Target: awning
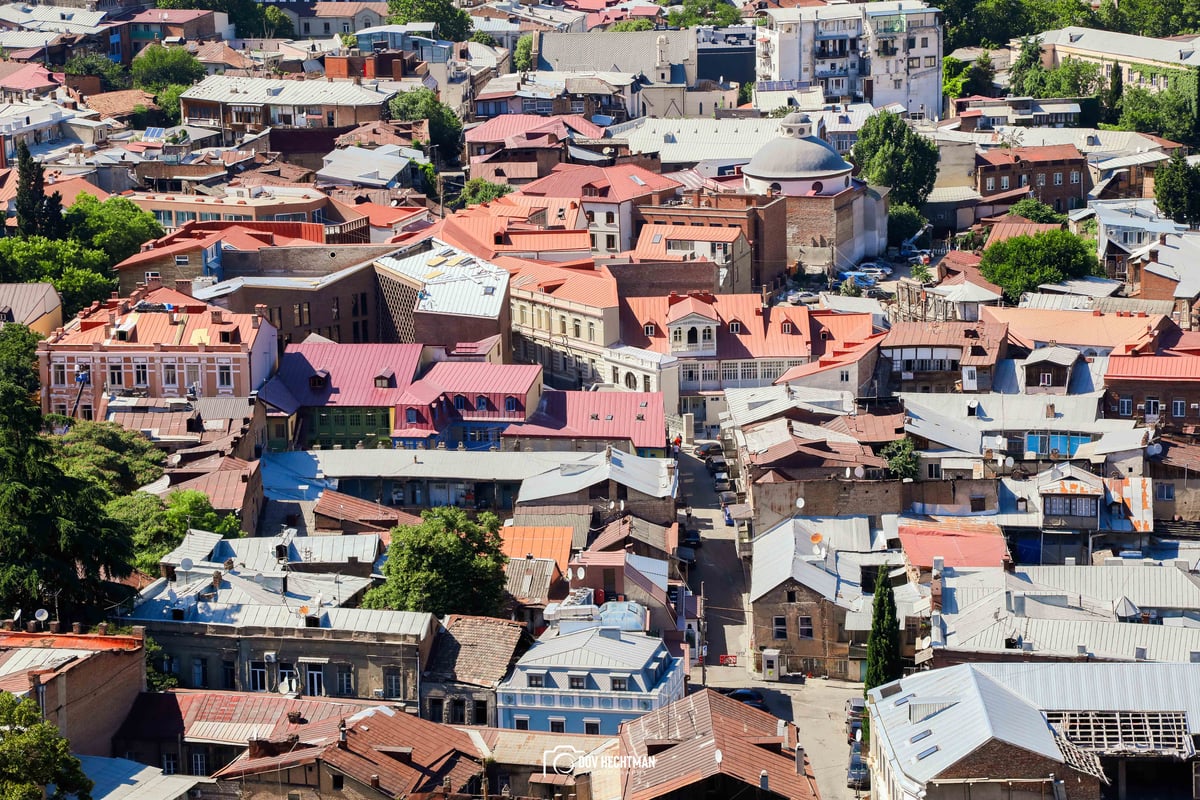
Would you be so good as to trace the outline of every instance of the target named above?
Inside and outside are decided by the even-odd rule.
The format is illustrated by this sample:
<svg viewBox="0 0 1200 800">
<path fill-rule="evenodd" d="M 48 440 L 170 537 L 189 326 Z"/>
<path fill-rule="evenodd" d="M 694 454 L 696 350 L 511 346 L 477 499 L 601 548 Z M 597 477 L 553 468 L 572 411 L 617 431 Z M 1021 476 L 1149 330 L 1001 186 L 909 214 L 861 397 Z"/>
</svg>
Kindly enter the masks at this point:
<svg viewBox="0 0 1200 800">
<path fill-rule="evenodd" d="M 307 664 L 315 664 L 324 665 L 330 663 L 330 659 L 326 657 L 318 657 L 302 656 L 297 659 L 298 663 Z"/>
</svg>

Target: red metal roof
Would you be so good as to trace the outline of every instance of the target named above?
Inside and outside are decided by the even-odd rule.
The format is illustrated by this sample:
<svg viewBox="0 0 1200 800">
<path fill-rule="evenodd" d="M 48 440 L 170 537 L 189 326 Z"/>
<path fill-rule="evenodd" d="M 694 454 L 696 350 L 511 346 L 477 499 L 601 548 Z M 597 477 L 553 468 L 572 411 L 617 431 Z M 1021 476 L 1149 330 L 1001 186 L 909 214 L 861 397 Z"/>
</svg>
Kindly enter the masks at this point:
<svg viewBox="0 0 1200 800">
<path fill-rule="evenodd" d="M 526 422 L 512 425 L 504 431 L 503 436 L 514 437 L 616 440 L 628 440 L 637 448 L 663 448 L 666 443 L 665 410 L 662 393 L 558 391 L 549 390 L 544 393 L 537 410 Z"/>
<path fill-rule="evenodd" d="M 1189 355 L 1169 356 L 1141 355 L 1137 356 L 1115 355 L 1109 358 L 1104 378 L 1106 382 L 1116 380 L 1128 381 L 1133 380 L 1145 380 L 1200 381 L 1200 356 Z"/>
<path fill-rule="evenodd" d="M 289 345 L 282 358 L 276 375 L 263 389 L 261 395 L 264 400 L 289 413 L 302 406 L 391 407 L 399 403 L 415 378 L 424 346 L 417 344 L 301 343 Z M 321 369 L 328 373 L 323 386 L 315 387 L 309 382 Z M 387 388 L 376 387 L 376 377 L 391 371 L 390 384 Z M 294 408 L 284 407 L 287 398 L 278 393 L 283 387 L 296 403 Z"/>
<path fill-rule="evenodd" d="M 553 132 L 562 131 L 559 139 L 565 139 L 568 129 L 577 132 L 585 138 L 601 138 L 605 130 L 579 115 L 564 115 L 546 116 L 523 114 L 502 114 L 467 130 L 464 137 L 468 144 L 477 143 L 503 142 L 514 136 L 545 131 Z"/>
<path fill-rule="evenodd" d="M 1010 559 L 1004 536 L 999 533 L 987 533 L 965 530 L 958 531 L 901 525 L 898 531 L 904 553 L 909 563 L 918 567 L 932 567 L 934 557 L 942 557 L 946 566 L 955 568 L 1000 566 Z"/>
<path fill-rule="evenodd" d="M 610 167 L 570 164 L 558 164 L 549 175 L 522 187 L 518 195 L 580 199 L 600 203 L 618 203 L 625 202 L 657 192 L 679 190 L 683 184 L 634 164 L 623 164 Z"/>
<path fill-rule="evenodd" d="M 1048 223 L 1036 223 L 1020 218 L 1013 218 L 1012 221 L 999 222 L 992 226 L 984 249 L 996 243 L 1018 236 L 1031 236 L 1046 232 L 1061 230 L 1062 226 L 1058 224 Z"/>
<path fill-rule="evenodd" d="M 512 276 L 510 283 L 510 291 L 525 291 L 548 295 L 556 299 L 601 308 L 616 307 L 619 301 L 616 281 L 607 267 L 601 266 L 583 269 L 565 268 L 561 265 L 504 256 L 495 260 L 495 264 L 508 270 Z"/>
<path fill-rule="evenodd" d="M 1073 159 L 1082 161 L 1084 157 L 1075 145 L 1071 144 L 1032 146 L 1012 148 L 999 148 L 986 151 L 978 156 L 985 162 L 996 166 L 1025 162 L 1042 163 L 1050 161 L 1067 160 Z"/>
<path fill-rule="evenodd" d="M 477 394 L 503 394 L 524 397 L 541 378 L 541 365 L 497 364 L 482 362 L 455 362 L 443 361 L 433 365 L 422 380 L 448 393 Z"/>
</svg>

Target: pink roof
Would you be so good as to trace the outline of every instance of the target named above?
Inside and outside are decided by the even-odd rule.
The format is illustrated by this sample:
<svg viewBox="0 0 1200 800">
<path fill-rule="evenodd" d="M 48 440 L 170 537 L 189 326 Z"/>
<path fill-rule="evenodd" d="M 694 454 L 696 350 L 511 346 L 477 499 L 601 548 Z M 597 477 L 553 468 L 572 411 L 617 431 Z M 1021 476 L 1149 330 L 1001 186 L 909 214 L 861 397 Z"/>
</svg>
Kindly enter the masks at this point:
<svg viewBox="0 0 1200 800">
<path fill-rule="evenodd" d="M 985 245 L 985 249 L 996 243 L 1019 236 L 1030 236 L 1063 229 L 1060 224 L 1048 223 L 1035 223 L 1019 217 L 1012 217 L 1011 221 L 1000 222 L 993 225 Z"/>
<path fill-rule="evenodd" d="M 778 306 L 763 309 L 761 296 L 756 294 L 724 294 L 694 293 L 695 300 L 717 316 L 717 357 L 722 359 L 767 358 L 808 358 L 812 350 L 810 312 L 806 307 Z M 672 306 L 688 298 L 675 296 L 625 298 L 622 307 L 622 337 L 625 344 L 662 353 L 671 353 L 667 327 Z M 646 337 L 644 329 L 649 324 L 654 324 L 654 334 Z M 740 333 L 731 333 L 730 326 L 734 321 L 740 325 Z M 785 323 L 790 323 L 789 333 L 784 332 Z"/>
<path fill-rule="evenodd" d="M 609 167 L 569 164 L 558 164 L 550 174 L 521 188 L 518 193 L 529 196 L 568 198 L 585 198 L 592 202 L 624 202 L 659 192 L 675 191 L 683 187 L 681 183 L 633 164 L 623 164 Z"/>
<path fill-rule="evenodd" d="M 388 407 L 396 405 L 408 390 L 419 368 L 423 346 L 419 344 L 363 344 L 314 342 L 288 345 L 275 376 L 260 392 L 260 398 L 288 414 L 303 406 Z M 323 386 L 314 387 L 309 382 L 322 369 L 328 373 Z M 376 387 L 376 378 L 390 370 L 391 374 L 386 388 Z"/>
<path fill-rule="evenodd" d="M 390 206 L 367 202 L 354 205 L 354 209 L 368 217 L 369 223 L 372 227 L 384 227 L 389 228 L 402 221 L 409 218 L 414 218 L 428 213 L 428 209 L 421 207 L 399 206 Z"/>
<path fill-rule="evenodd" d="M 1165 315 L 1154 314 L 1147 317 L 1117 315 L 1113 313 L 1082 313 L 1077 311 L 983 306 L 980 310 L 981 319 L 1007 324 L 1009 338 L 1031 349 L 1038 343 L 1047 343 L 1053 341 L 1114 349 L 1112 355 L 1122 355 L 1152 347 L 1160 330 L 1175 326 Z"/>
<path fill-rule="evenodd" d="M 986 151 L 979 156 L 984 162 L 994 165 L 1000 165 L 1013 164 L 1019 161 L 1039 163 L 1062 160 L 1083 160 L 1083 156 L 1074 144 L 1070 144 L 1057 145 L 1031 146 L 1007 149 L 1003 148 Z"/>
<path fill-rule="evenodd" d="M 1189 355 L 1171 356 L 1157 356 L 1145 355 L 1137 356 L 1116 355 L 1110 356 L 1104 378 L 1106 382 L 1114 380 L 1143 380 L 1200 381 L 1200 356 Z"/>
<path fill-rule="evenodd" d="M 190 222 L 178 230 L 154 242 L 152 247 L 135 254 L 113 267 L 117 270 L 129 269 L 170 255 L 201 251 L 219 242 L 224 248 L 242 251 L 256 251 L 264 248 L 288 246 L 306 246 L 322 244 L 323 235 L 316 241 L 308 237 L 284 235 L 261 227 L 262 223 L 235 223 L 224 225 Z M 320 224 L 302 223 L 321 229 Z M 277 223 L 265 223 L 272 226 Z"/>
<path fill-rule="evenodd" d="M 55 76 L 42 65 L 37 63 L 31 63 L 0 79 L 0 88 L 10 91 L 33 91 L 58 86 L 62 83 Z"/>
<path fill-rule="evenodd" d="M 656 259 L 678 254 L 669 254 L 669 243 L 673 241 L 690 242 L 708 242 L 730 244 L 744 238 L 742 229 L 735 227 L 709 225 L 697 226 L 679 226 L 663 224 L 647 224 L 642 228 L 633 252 L 636 258 Z"/>
<path fill-rule="evenodd" d="M 455 362 L 443 361 L 433 365 L 422 380 L 439 387 L 446 393 L 498 394 L 525 395 L 541 377 L 542 368 L 538 365 L 500 364 L 481 362 Z"/>
<path fill-rule="evenodd" d="M 64 207 L 72 206 L 79 194 L 88 194 L 103 202 L 113 196 L 81 177 L 58 178 L 52 183 L 48 181 L 44 184 L 44 193 L 50 195 L 56 192 L 60 193 Z"/>
<path fill-rule="evenodd" d="M 502 114 L 465 131 L 465 139 L 467 143 L 503 142 L 514 136 L 527 134 L 541 131 L 572 130 L 587 138 L 601 138 L 605 130 L 579 115 L 567 115 L 545 116 L 525 114 Z M 565 134 L 559 138 L 565 138 Z"/>
<path fill-rule="evenodd" d="M 132 17 L 130 21 L 136 23 L 181 24 L 202 18 L 213 13 L 209 10 L 197 9 L 162 9 L 157 8 L 141 12 Z"/>
<path fill-rule="evenodd" d="M 495 264 L 509 270 L 512 277 L 510 281 L 510 291 L 518 290 L 539 293 L 570 302 L 575 302 L 595 307 L 606 308 L 617 306 L 619 301 L 616 281 L 606 267 L 601 266 L 596 269 L 567 269 L 557 265 L 514 258 L 506 256 L 496 259 Z"/>
<path fill-rule="evenodd" d="M 526 423 L 509 426 L 504 432 L 504 437 L 516 437 L 618 440 L 627 439 L 637 448 L 663 448 L 666 442 L 664 401 L 661 393 L 558 391 L 547 390 L 544 394 L 537 410 Z"/>
<path fill-rule="evenodd" d="M 956 568 L 1001 566 L 1010 558 L 1004 536 L 997 533 L 983 533 L 965 530 L 958 531 L 901 525 L 898 531 L 904 553 L 909 563 L 918 567 L 932 567 L 934 557 L 942 557 L 946 567 Z"/>
<path fill-rule="evenodd" d="M 814 358 L 809 363 L 795 366 L 788 370 L 775 381 L 776 385 L 785 384 L 834 369 L 840 369 L 854 364 L 875 350 L 886 334 L 878 332 L 863 342 L 842 344 L 830 349 L 828 353 Z"/>
</svg>

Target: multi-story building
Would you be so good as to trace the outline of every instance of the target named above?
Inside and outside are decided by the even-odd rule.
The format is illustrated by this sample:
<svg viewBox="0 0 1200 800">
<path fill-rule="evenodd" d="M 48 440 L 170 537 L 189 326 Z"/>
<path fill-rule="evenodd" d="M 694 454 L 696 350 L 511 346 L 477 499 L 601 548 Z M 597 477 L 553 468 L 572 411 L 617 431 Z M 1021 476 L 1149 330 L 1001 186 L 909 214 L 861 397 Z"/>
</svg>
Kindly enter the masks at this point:
<svg viewBox="0 0 1200 800">
<path fill-rule="evenodd" d="M 1038 37 L 1043 64 L 1047 69 L 1058 68 L 1068 59 L 1099 65 L 1107 80 L 1114 64 L 1119 64 L 1123 71 L 1123 86 L 1135 86 L 1151 92 L 1157 92 L 1173 86 L 1175 80 L 1192 72 L 1200 65 L 1200 52 L 1195 48 L 1200 38 L 1186 38 L 1166 44 L 1159 38 L 1074 26 L 1044 32 Z M 1014 61 L 1018 58 L 1022 44 L 1021 39 L 1014 39 L 1010 44 Z"/>
<path fill-rule="evenodd" d="M 990 391 L 996 363 L 1006 352 L 1008 326 L 1002 323 L 941 321 L 932 323 L 904 322 L 895 324 L 880 345 L 880 359 L 889 364 L 893 387 L 898 391 L 945 392 L 965 392 Z"/>
<path fill-rule="evenodd" d="M 594 253 L 611 254 L 632 249 L 641 221 L 640 206 L 658 204 L 675 195 L 683 184 L 634 164 L 623 164 L 610 167 L 564 164 L 558 166 L 547 176 L 522 187 L 520 193 L 525 196 L 580 201 L 586 215 Z"/>
<path fill-rule="evenodd" d="M 898 103 L 914 118 L 936 118 L 942 113 L 942 25 L 940 11 L 919 0 L 900 0 L 882 7 L 866 4 L 825 5 L 766 10 L 767 24 L 759 30 L 757 76 L 759 82 L 791 81 L 802 87 L 820 87 L 829 101 L 852 98 L 878 107 Z"/>
<path fill-rule="evenodd" d="M 259 132 L 269 127 L 304 128 L 345 127 L 382 119 L 386 104 L 395 93 L 350 81 L 306 81 L 212 75 L 180 95 L 182 118 L 186 124 L 219 129 L 230 143 L 241 134 Z"/>
<path fill-rule="evenodd" d="M 496 687 L 508 674 L 517 655 L 527 642 L 524 624 L 515 620 L 463 615 L 448 615 L 439 628 L 432 647 L 429 663 L 424 665 L 420 689 L 421 717 L 432 721 L 460 725 L 492 726 L 496 718 Z"/>
<path fill-rule="evenodd" d="M 664 706 L 685 696 L 682 660 L 671 655 L 660 638 L 616 628 L 595 626 L 577 630 L 555 627 L 547 631 L 516 664 L 513 674 L 497 688 L 498 724 L 502 729 L 616 735 L 621 723 Z"/>
<path fill-rule="evenodd" d="M 332 34 L 350 34 L 365 29 L 382 25 L 387 21 L 388 15 L 387 4 L 383 2 L 330 2 L 322 0 L 312 5 L 312 18 L 300 18 L 299 32 L 305 36 L 328 36 Z"/>
<path fill-rule="evenodd" d="M 256 314 L 235 314 L 204 303 L 152 281 L 126 298 L 94 304 L 38 345 L 43 411 L 90 419 L 102 418 L 107 397 L 114 394 L 181 399 L 189 395 L 244 397 L 261 388 L 275 369 L 277 332 L 260 307 Z"/>
<path fill-rule="evenodd" d="M 168 233 L 192 221 L 209 222 L 221 221 L 242 222 L 310 222 L 324 225 L 326 243 L 367 242 L 371 236 L 368 218 L 349 207 L 331 200 L 323 191 L 310 187 L 288 186 L 227 186 L 220 196 L 201 194 L 135 192 L 127 195 L 128 199 L 143 210 L 152 214 Z"/>
<path fill-rule="evenodd" d="M 227 13 L 198 9 L 179 9 L 153 8 L 134 15 L 129 21 L 132 47 L 135 54 L 151 44 L 163 44 L 169 41 L 178 42 L 197 42 L 221 37 L 229 26 Z"/>
<path fill-rule="evenodd" d="M 976 158 L 976 187 L 985 202 L 1010 199 L 1014 202 L 1025 196 L 1031 196 L 1061 212 L 1084 207 L 1092 184 L 1087 158 L 1073 145 L 995 148 L 978 154 Z"/>
<path fill-rule="evenodd" d="M 739 227 L 693 226 L 686 227 L 658 224 L 649 224 L 642 227 L 638 240 L 630 255 L 640 262 L 705 260 L 716 264 L 721 284 L 729 293 L 742 293 L 752 291 L 751 247 Z"/>
<path fill-rule="evenodd" d="M 1188 227 L 1158 213 L 1156 202 L 1153 198 L 1132 198 L 1120 200 L 1093 201 L 1088 204 L 1097 221 L 1097 257 L 1107 276 L 1118 280 L 1127 281 L 1130 276 L 1127 265 L 1131 253 L 1140 250 L 1161 234 L 1183 233 Z M 1127 290 L 1131 295 L 1136 289 L 1130 285 Z"/>
<path fill-rule="evenodd" d="M 587 117 L 600 114 L 623 121 L 638 115 L 641 78 L 635 73 L 579 71 L 549 71 L 541 70 L 506 74 L 493 77 L 473 98 L 472 113 L 479 120 L 507 114 L 580 115 Z"/>
</svg>

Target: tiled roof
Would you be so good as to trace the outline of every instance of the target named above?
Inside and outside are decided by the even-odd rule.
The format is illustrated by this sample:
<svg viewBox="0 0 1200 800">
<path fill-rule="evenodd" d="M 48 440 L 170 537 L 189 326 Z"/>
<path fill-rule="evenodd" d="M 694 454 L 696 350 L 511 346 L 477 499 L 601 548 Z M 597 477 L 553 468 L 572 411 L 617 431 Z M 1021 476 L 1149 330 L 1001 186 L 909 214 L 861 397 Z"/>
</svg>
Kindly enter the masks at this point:
<svg viewBox="0 0 1200 800">
<path fill-rule="evenodd" d="M 43 90 L 59 86 L 61 82 L 41 64 L 31 63 L 0 79 L 0 89 L 11 92 L 34 91 Z"/>
<path fill-rule="evenodd" d="M 587 196 L 586 200 L 592 202 L 622 203 L 658 192 L 677 190 L 683 186 L 678 182 L 633 164 L 625 164 L 609 167 L 569 164 L 560 164 L 547 176 L 522 187 L 518 192 L 523 195 L 575 199 Z"/>
<path fill-rule="evenodd" d="M 553 264 L 506 257 L 497 258 L 497 264 L 509 269 L 511 276 L 510 286 L 513 291 L 521 290 L 549 296 L 555 299 L 601 308 L 616 307 L 619 301 L 616 281 L 607 268 L 601 265 L 593 269 L 564 268 Z"/>
<path fill-rule="evenodd" d="M 413 525 L 420 524 L 421 518 L 398 509 L 363 500 L 356 497 L 329 489 L 322 492 L 313 509 L 314 514 L 337 520 L 343 520 L 369 524 L 388 529 L 398 525 Z"/>
<path fill-rule="evenodd" d="M 1029 349 L 1051 342 L 1066 345 L 1112 348 L 1114 356 L 1149 348 L 1161 331 L 1175 326 L 1163 315 L 1144 316 L 1078 312 L 1069 310 L 1054 310 L 1023 308 L 1004 308 L 985 306 L 980 309 L 981 320 L 1006 324 L 1008 337 Z"/>
<path fill-rule="evenodd" d="M 322 244 L 324 240 L 324 226 L 314 223 L 243 222 L 239 223 L 189 222 L 179 229 L 159 239 L 115 266 L 116 270 L 130 269 L 172 255 L 202 251 L 219 242 L 224 250 L 255 251 L 265 248 Z M 294 234 L 290 228 L 300 228 Z"/>
<path fill-rule="evenodd" d="M 565 133 L 560 136 L 560 140 L 566 138 L 566 133 L 575 132 L 585 138 L 601 138 L 604 134 L 604 129 L 579 115 L 563 115 L 547 116 L 524 114 L 502 114 L 469 129 L 465 133 L 466 143 L 504 142 L 514 136 L 536 132 L 561 130 Z"/>
<path fill-rule="evenodd" d="M 909 563 L 919 567 L 932 567 L 934 557 L 942 557 L 946 567 L 959 568 L 968 567 L 1001 566 L 1009 559 L 1006 541 L 1000 533 L 985 533 L 968 530 L 953 531 L 901 525 L 898 531 L 904 553 Z"/>
<path fill-rule="evenodd" d="M 665 446 L 666 434 L 664 405 L 661 393 L 619 392 L 546 391 L 539 402 L 537 409 L 525 423 L 514 424 L 504 431 L 504 437 L 619 440 L 629 440 L 635 448 L 660 448 Z"/>
<path fill-rule="evenodd" d="M 381 408 L 395 406 L 409 389 L 419 367 L 423 346 L 419 344 L 300 343 L 287 346 L 275 377 L 264 386 L 260 398 L 288 414 L 301 407 L 328 406 Z M 377 388 L 376 377 L 390 371 L 388 388 Z M 309 381 L 322 370 L 327 373 L 322 386 L 314 387 Z"/>
<path fill-rule="evenodd" d="M 851 436 L 861 442 L 870 443 L 882 443 L 904 438 L 904 413 L 889 414 L 857 413 L 837 416 L 822 425 L 824 428 Z"/>
<path fill-rule="evenodd" d="M 211 63 L 220 64 L 226 67 L 236 69 L 251 69 L 256 66 L 256 62 L 242 53 L 232 48 L 224 40 L 199 44 L 195 56 L 202 63 Z"/>
<path fill-rule="evenodd" d="M 1200 381 L 1200 356 L 1191 355 L 1169 356 L 1132 356 L 1117 355 L 1109 357 L 1104 381 L 1120 380 L 1127 381 L 1145 380 L 1154 381 L 1164 380 L 1177 381 Z"/>
<path fill-rule="evenodd" d="M 1036 223 L 1014 217 L 1014 221 L 1007 221 L 996 223 L 992 227 L 985 245 L 985 249 L 996 243 L 1018 236 L 1030 236 L 1045 232 L 1054 231 L 1063 229 L 1060 224 L 1046 223 Z"/>
<path fill-rule="evenodd" d="M 983 161 L 992 165 L 1009 165 L 1021 162 L 1042 163 L 1063 160 L 1083 160 L 1083 156 L 1074 144 L 1060 144 L 1056 145 L 1033 146 L 1010 148 L 999 148 L 985 151 L 977 156 Z"/>
<path fill-rule="evenodd" d="M 654 756 L 653 767 L 629 769 L 626 779 L 626 800 L 652 800 L 659 797 L 700 794 L 699 788 L 689 791 L 689 787 L 719 775 L 745 786 L 747 795 L 759 790 L 764 771 L 771 795 L 794 800 L 820 800 L 815 777 L 806 758 L 798 770 L 795 749 L 802 742 L 796 725 L 706 688 L 671 704 L 622 724 L 620 736 L 622 756 Z"/>
<path fill-rule="evenodd" d="M 539 558 L 552 559 L 561 571 L 568 567 L 572 547 L 573 529 L 568 526 L 536 526 L 520 524 L 502 527 L 500 533 L 502 540 L 502 551 L 512 561 L 522 559 L 529 555 Z"/>
<path fill-rule="evenodd" d="M 135 113 L 136 106 L 142 106 L 148 109 L 157 109 L 153 94 L 139 89 L 130 89 L 86 95 L 86 106 L 99 113 L 102 118 L 127 116 Z"/>
<path fill-rule="evenodd" d="M 667 326 L 672 317 L 673 305 L 686 302 L 697 312 L 706 316 L 715 315 L 718 322 L 716 331 L 717 357 L 723 359 L 774 358 L 807 358 L 811 352 L 810 311 L 800 306 L 776 306 L 763 309 L 761 296 L 754 294 L 731 294 L 715 295 L 704 293 L 691 297 L 669 296 L 624 298 L 621 309 L 622 325 L 622 341 L 627 345 L 666 354 L 671 352 Z M 731 333 L 730 326 L 734 321 L 740 325 L 740 333 Z M 648 337 L 644 331 L 647 325 L 654 325 L 654 334 Z M 790 333 L 783 333 L 785 323 L 790 323 Z"/>
<path fill-rule="evenodd" d="M 931 323 L 901 322 L 895 323 L 881 343 L 882 348 L 917 347 L 940 347 L 962 348 L 961 364 L 987 365 L 994 364 L 1000 353 L 1008 329 L 1006 324 L 981 321 L 977 322 L 952 322 L 943 321 Z"/>
<path fill-rule="evenodd" d="M 428 209 L 423 207 L 407 206 L 389 206 L 369 202 L 356 204 L 353 208 L 368 217 L 369 222 L 372 227 L 390 228 L 397 224 L 410 218 L 415 219 L 428 214 Z"/>
<path fill-rule="evenodd" d="M 525 625 L 519 621 L 477 616 L 450 615 L 445 620 L 435 639 L 428 663 L 423 666 L 425 673 L 423 679 L 434 681 L 452 681 L 490 688 L 494 687 L 504 679 L 512 663 L 516 660 Z"/>
<path fill-rule="evenodd" d="M 87 194 L 101 201 L 109 199 L 110 194 L 84 178 L 76 176 L 63 177 L 62 173 L 56 170 L 47 170 L 44 191 L 47 196 L 57 192 L 61 195 L 64 208 L 73 205 L 78 195 L 82 193 Z"/>
</svg>

